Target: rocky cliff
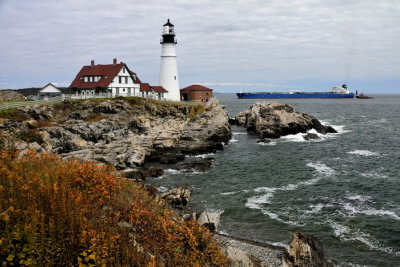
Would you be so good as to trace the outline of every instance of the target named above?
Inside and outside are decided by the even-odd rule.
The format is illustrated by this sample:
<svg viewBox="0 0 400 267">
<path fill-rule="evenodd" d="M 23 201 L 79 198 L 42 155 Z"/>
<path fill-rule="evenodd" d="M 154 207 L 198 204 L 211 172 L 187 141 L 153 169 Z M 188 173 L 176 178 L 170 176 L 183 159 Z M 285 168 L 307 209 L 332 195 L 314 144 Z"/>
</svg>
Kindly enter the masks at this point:
<svg viewBox="0 0 400 267">
<path fill-rule="evenodd" d="M 223 148 L 223 143 L 227 143 L 231 136 L 231 132 L 226 111 L 215 98 L 205 108 L 201 105 L 193 106 L 182 104 L 174 104 L 169 102 L 155 101 L 138 98 L 124 99 L 73 101 L 65 101 L 54 106 L 38 107 L 31 107 L 11 112 L 3 112 L 3 117 L 0 121 L 0 129 L 4 132 L 17 137 L 17 146 L 22 149 L 33 148 L 39 151 L 55 152 L 67 157 L 75 157 L 87 160 L 96 160 L 113 166 L 119 169 L 131 169 L 132 173 L 143 170 L 144 164 L 149 161 L 167 164 L 183 160 L 186 154 L 203 153 Z"/>
<path fill-rule="evenodd" d="M 235 118 L 236 124 L 246 127 L 248 131 L 254 132 L 261 138 L 278 138 L 285 135 L 301 133 L 305 133 L 309 130 L 314 129 L 321 134 L 334 133 L 337 131 L 330 126 L 324 126 L 314 117 L 306 113 L 302 113 L 294 111 L 293 107 L 287 104 L 271 101 L 264 101 L 262 102 L 257 102 L 249 107 L 250 108 L 237 114 Z"/>
</svg>

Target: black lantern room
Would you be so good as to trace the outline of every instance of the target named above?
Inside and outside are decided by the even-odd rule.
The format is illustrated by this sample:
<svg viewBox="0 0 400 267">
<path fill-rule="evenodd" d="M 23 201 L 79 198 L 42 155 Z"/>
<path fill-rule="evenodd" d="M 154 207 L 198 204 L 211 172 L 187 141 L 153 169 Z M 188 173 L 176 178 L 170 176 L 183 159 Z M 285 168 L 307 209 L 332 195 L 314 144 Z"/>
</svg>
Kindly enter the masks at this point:
<svg viewBox="0 0 400 267">
<path fill-rule="evenodd" d="M 175 36 L 174 25 L 170 22 L 169 18 L 167 22 L 167 23 L 163 25 L 162 39 L 160 43 L 162 44 L 167 43 L 174 43 L 176 44 L 177 42 L 175 38 Z"/>
</svg>

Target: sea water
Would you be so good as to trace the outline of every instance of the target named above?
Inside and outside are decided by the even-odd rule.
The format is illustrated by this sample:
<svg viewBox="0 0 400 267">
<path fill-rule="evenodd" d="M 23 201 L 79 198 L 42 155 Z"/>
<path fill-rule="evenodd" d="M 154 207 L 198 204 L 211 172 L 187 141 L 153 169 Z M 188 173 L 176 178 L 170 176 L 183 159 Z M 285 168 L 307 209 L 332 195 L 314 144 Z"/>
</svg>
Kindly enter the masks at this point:
<svg viewBox="0 0 400 267">
<path fill-rule="evenodd" d="M 280 99 L 279 102 L 288 103 L 297 111 L 309 113 L 324 123 L 338 130 L 338 134 L 319 135 L 323 139 L 312 141 L 305 141 L 300 134 L 287 136 L 267 143 L 257 143 L 258 138 L 240 127 L 233 127 L 233 137 L 223 151 L 207 156 L 215 158 L 212 168 L 204 173 L 186 173 L 169 171 L 161 178 L 150 182 L 169 188 L 182 184 L 189 184 L 194 188 L 191 204 L 195 209 L 212 211 L 221 213 L 221 230 L 226 234 L 273 244 L 288 246 L 293 233 L 297 231 L 304 232 L 315 236 L 322 242 L 327 256 L 332 258 L 341 266 L 398 266 L 400 257 L 400 95 L 375 95 L 375 99 Z M 234 94 L 218 94 L 217 97 L 232 117 L 238 112 L 246 109 L 257 100 L 237 99 Z"/>
</svg>

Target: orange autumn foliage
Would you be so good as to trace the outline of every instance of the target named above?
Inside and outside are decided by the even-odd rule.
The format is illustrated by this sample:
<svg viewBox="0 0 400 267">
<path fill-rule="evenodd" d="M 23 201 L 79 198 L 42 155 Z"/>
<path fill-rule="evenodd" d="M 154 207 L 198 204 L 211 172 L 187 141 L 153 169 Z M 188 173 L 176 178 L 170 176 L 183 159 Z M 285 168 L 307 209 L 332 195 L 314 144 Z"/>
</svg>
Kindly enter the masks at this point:
<svg viewBox="0 0 400 267">
<path fill-rule="evenodd" d="M 121 179 L 115 169 L 97 163 L 71 159 L 64 160 L 53 154 L 36 154 L 29 152 L 22 157 L 16 151 L 0 150 L 0 261 L 3 265 L 60 266 L 68 265 L 85 266 L 226 266 L 226 260 L 210 233 L 195 222 L 187 222 L 177 217 L 161 202 L 156 202 L 142 186 L 131 181 Z"/>
</svg>

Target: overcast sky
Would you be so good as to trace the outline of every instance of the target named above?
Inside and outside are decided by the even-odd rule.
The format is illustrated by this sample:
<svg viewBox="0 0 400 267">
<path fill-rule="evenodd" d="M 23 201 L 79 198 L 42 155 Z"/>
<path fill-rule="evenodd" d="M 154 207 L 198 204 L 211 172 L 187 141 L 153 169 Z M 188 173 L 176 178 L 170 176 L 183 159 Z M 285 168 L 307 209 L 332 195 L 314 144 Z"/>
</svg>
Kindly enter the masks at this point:
<svg viewBox="0 0 400 267">
<path fill-rule="evenodd" d="M 370 93 L 400 93 L 400 0 L 286 0 L 243 0 L 239 1 L 217 0 L 180 0 L 174 1 L 124 0 L 0 0 L 0 88 L 42 87 L 49 82 L 68 87 L 83 65 L 89 65 L 91 59 L 100 64 L 109 64 L 115 58 L 126 63 L 143 81 L 158 85 L 161 47 L 160 40 L 162 27 L 168 17 L 175 26 L 178 42 L 177 47 L 179 79 L 181 88 L 194 83 L 200 83 L 220 92 L 234 92 L 242 90 L 257 91 L 268 90 L 285 91 L 290 89 L 309 90 L 325 90 L 345 82 L 349 83 L 349 88 Z"/>
</svg>

